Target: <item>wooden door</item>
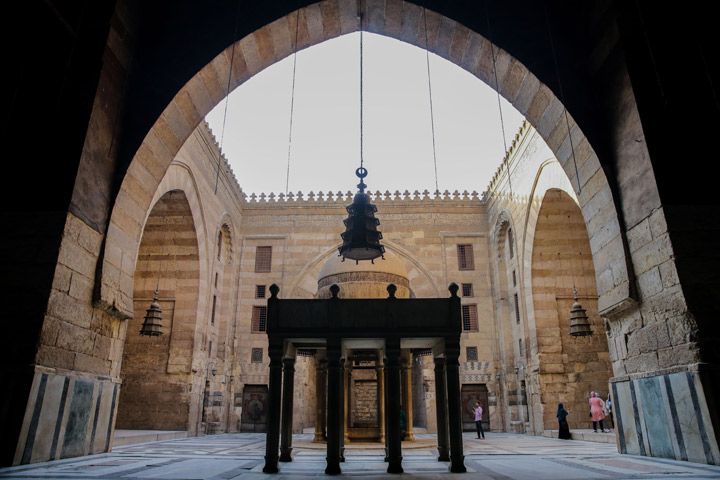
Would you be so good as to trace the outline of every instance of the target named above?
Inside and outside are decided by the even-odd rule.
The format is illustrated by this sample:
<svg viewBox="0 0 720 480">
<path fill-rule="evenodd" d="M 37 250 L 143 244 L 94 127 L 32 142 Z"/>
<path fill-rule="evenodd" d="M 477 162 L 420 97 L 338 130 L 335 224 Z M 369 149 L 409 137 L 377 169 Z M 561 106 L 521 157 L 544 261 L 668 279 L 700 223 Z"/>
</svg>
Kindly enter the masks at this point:
<svg viewBox="0 0 720 480">
<path fill-rule="evenodd" d="M 240 432 L 266 432 L 267 428 L 268 386 L 264 385 L 245 385 L 243 392 L 241 423 Z"/>
</svg>

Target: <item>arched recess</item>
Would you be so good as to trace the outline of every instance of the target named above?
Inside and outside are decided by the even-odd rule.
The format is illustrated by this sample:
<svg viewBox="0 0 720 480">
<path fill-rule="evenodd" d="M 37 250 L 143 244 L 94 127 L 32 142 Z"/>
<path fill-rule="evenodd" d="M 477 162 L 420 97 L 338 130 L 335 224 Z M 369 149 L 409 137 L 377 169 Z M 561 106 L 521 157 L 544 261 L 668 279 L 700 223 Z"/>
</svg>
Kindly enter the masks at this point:
<svg viewBox="0 0 720 480">
<path fill-rule="evenodd" d="M 538 342 L 531 285 L 533 280 L 531 267 L 534 248 L 534 238 L 543 198 L 548 191 L 553 189 L 563 191 L 577 204 L 577 199 L 567 176 L 556 159 L 550 159 L 541 163 L 533 179 L 531 192 L 523 212 L 522 225 L 522 232 L 518 232 L 518 248 L 520 259 L 518 266 L 518 273 L 521 278 L 521 312 L 526 323 L 527 343 L 528 353 L 532 355 L 537 349 Z M 537 395 L 536 385 L 533 385 L 531 395 Z M 540 413 L 531 409 L 530 416 L 536 416 Z"/>
<path fill-rule="evenodd" d="M 497 261 L 492 262 L 493 294 L 496 314 L 495 318 L 498 341 L 495 358 L 501 392 L 504 426 L 507 431 L 521 433 L 526 431 L 526 423 L 529 422 L 526 391 L 520 366 L 525 370 L 527 345 L 524 334 L 527 322 L 521 322 L 522 299 L 519 264 L 519 256 L 511 215 L 504 209 L 497 217 L 492 239 L 492 251 Z M 523 339 L 524 345 L 522 349 L 518 339 Z"/>
<path fill-rule="evenodd" d="M 612 373 L 603 321 L 598 314 L 597 290 L 591 249 L 584 220 L 577 204 L 568 194 L 558 189 L 548 189 L 543 196 L 532 241 L 531 276 L 530 293 L 533 305 L 534 333 L 537 343 L 529 358 L 530 365 L 528 375 L 537 389 L 533 389 L 530 400 L 536 432 L 557 428 L 556 408 L 561 401 L 569 411 L 577 413 L 568 418 L 571 428 L 588 428 L 590 423 L 587 417 L 589 392 L 598 391 L 606 399 L 608 394 L 608 383 Z M 593 335 L 585 337 L 574 337 L 569 334 L 569 314 L 573 301 L 573 287 L 577 288 L 578 298 L 590 317 Z"/>
<path fill-rule="evenodd" d="M 124 281 L 114 282 L 110 273 L 118 272 L 121 277 L 130 276 L 134 268 L 133 262 L 124 262 L 109 251 L 135 251 L 141 232 L 141 221 L 133 212 L 138 205 L 147 206 L 163 174 L 184 141 L 203 118 L 226 94 L 226 85 L 233 89 L 263 69 L 292 53 L 296 20 L 299 16 L 301 34 L 297 48 L 306 48 L 337 36 L 358 30 L 358 3 L 354 0 L 326 0 L 300 9 L 261 28 L 222 51 L 181 88 L 147 134 L 131 162 L 112 211 L 100 276 L 98 304 L 121 315 L 130 313 L 129 292 L 123 291 Z M 489 41 L 464 25 L 428 10 L 428 49 L 463 68 L 493 87 L 496 72 L 499 92 L 519 110 L 538 131 L 560 161 L 572 184 L 581 188 L 578 195 L 595 253 L 602 253 L 597 275 L 605 274 L 606 281 L 601 283 L 601 308 L 608 309 L 618 306 L 629 298 L 630 286 L 624 243 L 612 194 L 595 152 L 579 126 L 570 118 L 569 129 L 560 100 L 520 62 L 503 49 L 492 48 Z M 364 3 L 367 30 L 425 48 L 425 34 L 421 8 L 413 3 L 397 0 Z M 577 170 L 570 161 L 570 129 L 572 134 Z M 491 52 L 495 52 L 496 62 L 492 61 Z"/>
<path fill-rule="evenodd" d="M 134 317 L 128 323 L 121 370 L 122 386 L 119 399 L 116 428 L 147 430 L 187 430 L 190 424 L 190 412 L 193 401 L 190 389 L 194 339 L 196 326 L 200 281 L 200 263 L 197 234 L 191 208 L 186 195 L 182 190 L 172 190 L 163 194 L 153 207 L 146 221 L 138 253 L 133 286 Z M 139 334 L 145 314 L 156 289 L 162 310 L 163 334 L 159 336 L 143 336 Z"/>
<path fill-rule="evenodd" d="M 183 193 L 192 217 L 198 253 L 198 276 L 197 299 L 192 315 L 194 319 L 208 318 L 210 306 L 208 302 L 212 255 L 207 252 L 212 244 L 208 246 L 208 236 L 204 210 L 200 197 L 197 183 L 189 166 L 176 160 L 168 169 L 153 195 L 151 203 L 153 207 L 169 192 L 178 191 Z M 180 355 L 177 362 L 173 361 L 173 369 L 188 374 L 186 387 L 191 398 L 189 405 L 189 418 L 187 428 L 190 434 L 195 434 L 202 414 L 202 404 L 205 380 L 204 364 L 205 358 L 200 358 L 197 352 L 205 353 L 204 348 L 194 349 L 194 345 L 199 344 L 204 345 L 204 326 L 201 322 L 193 321 L 193 331 L 185 331 L 175 338 L 180 345 L 179 353 L 188 349 L 187 355 Z M 117 252 L 113 255 L 122 255 L 126 260 L 139 256 L 139 245 L 137 250 L 128 252 Z M 148 208 L 143 217 L 143 230 L 151 214 L 152 209 Z M 123 350 L 113 352 L 113 355 L 123 355 Z M 134 285 L 134 270 L 130 281 Z M 134 294 L 129 300 L 134 304 Z M 191 355 L 194 350 L 196 355 Z"/>
<path fill-rule="evenodd" d="M 203 339 L 203 345 L 208 345 L 208 368 L 217 373 L 206 376 L 204 396 L 215 391 L 214 401 L 203 401 L 204 407 L 201 425 L 206 433 L 214 433 L 226 430 L 237 423 L 230 410 L 234 393 L 234 385 L 228 380 L 232 377 L 235 327 L 234 321 L 237 298 L 234 298 L 233 292 L 237 292 L 237 284 L 239 278 L 234 247 L 234 226 L 229 214 L 224 213 L 215 231 L 213 248 L 209 306 L 210 310 L 208 324 L 206 329 L 207 337 Z"/>
<path fill-rule="evenodd" d="M 387 249 L 395 254 L 405 262 L 413 296 L 421 297 L 441 297 L 441 292 L 432 276 L 416 257 L 395 242 L 383 238 L 383 243 Z M 288 290 L 289 294 L 287 298 L 313 298 L 317 290 L 318 277 L 320 270 L 327 260 L 337 254 L 338 245 L 334 245 L 308 262 L 290 283 Z"/>
</svg>

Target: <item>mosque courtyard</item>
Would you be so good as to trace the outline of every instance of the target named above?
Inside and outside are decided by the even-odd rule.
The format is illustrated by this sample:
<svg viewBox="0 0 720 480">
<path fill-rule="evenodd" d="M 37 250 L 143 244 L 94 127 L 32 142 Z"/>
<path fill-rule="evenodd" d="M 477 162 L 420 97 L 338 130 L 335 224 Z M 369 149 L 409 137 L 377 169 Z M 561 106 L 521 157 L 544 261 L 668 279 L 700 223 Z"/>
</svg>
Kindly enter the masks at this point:
<svg viewBox="0 0 720 480">
<path fill-rule="evenodd" d="M 403 444 L 403 478 L 439 479 L 443 478 L 496 480 L 519 479 L 547 480 L 594 479 L 645 479 L 674 478 L 693 479 L 720 478 L 720 467 L 665 459 L 617 454 L 615 444 L 572 440 L 567 441 L 537 436 L 490 432 L 484 440 L 475 439 L 472 433 L 464 433 L 467 474 L 451 474 L 447 472 L 449 462 L 436 462 L 435 435 L 417 433 L 417 441 Z M 293 462 L 281 464 L 279 475 L 262 474 L 265 438 L 263 433 L 243 433 L 205 436 L 120 446 L 108 453 L 0 469 L 0 479 L 214 479 L 218 480 L 281 479 L 300 479 L 324 477 L 325 457 L 324 444 L 312 444 L 312 434 L 294 434 Z M 342 477 L 388 478 L 381 444 L 366 444 L 347 445 Z"/>
</svg>

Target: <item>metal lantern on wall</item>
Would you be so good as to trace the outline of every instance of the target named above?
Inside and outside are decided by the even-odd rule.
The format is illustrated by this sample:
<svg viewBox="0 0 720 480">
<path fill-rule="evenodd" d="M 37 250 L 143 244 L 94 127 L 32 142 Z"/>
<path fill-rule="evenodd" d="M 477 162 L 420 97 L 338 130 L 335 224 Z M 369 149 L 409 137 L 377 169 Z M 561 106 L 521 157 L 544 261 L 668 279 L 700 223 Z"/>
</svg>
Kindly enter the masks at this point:
<svg viewBox="0 0 720 480">
<path fill-rule="evenodd" d="M 163 334 L 162 329 L 162 310 L 159 303 L 158 296 L 158 288 L 154 292 L 153 299 L 149 307 L 146 311 L 146 313 L 142 327 L 139 333 L 144 336 L 158 336 Z"/>
<path fill-rule="evenodd" d="M 354 196 L 352 204 L 346 207 L 349 216 L 343 221 L 346 229 L 341 235 L 343 243 L 339 248 L 339 255 L 344 258 L 349 258 L 358 262 L 362 260 L 372 260 L 383 256 L 385 249 L 380 243 L 383 235 L 377 229 L 380 223 L 376 217 L 377 207 L 372 203 L 369 195 L 364 191 L 366 187 L 363 180 L 367 173 L 367 169 L 361 167 L 356 170 L 356 174 L 360 179 L 358 186 L 359 190 Z"/>
<path fill-rule="evenodd" d="M 578 296 L 577 289 L 573 286 L 573 292 L 574 302 L 570 311 L 570 335 L 575 336 L 587 336 L 592 335 L 592 332 L 589 320 L 586 311 L 578 301 Z"/>
</svg>

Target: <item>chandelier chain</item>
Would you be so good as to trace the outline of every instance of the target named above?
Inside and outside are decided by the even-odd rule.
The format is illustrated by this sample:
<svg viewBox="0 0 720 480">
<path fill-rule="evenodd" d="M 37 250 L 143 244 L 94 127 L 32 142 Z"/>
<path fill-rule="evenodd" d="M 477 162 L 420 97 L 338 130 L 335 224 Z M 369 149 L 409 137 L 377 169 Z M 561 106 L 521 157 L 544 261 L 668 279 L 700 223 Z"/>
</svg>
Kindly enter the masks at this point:
<svg viewBox="0 0 720 480">
<path fill-rule="evenodd" d="M 506 132 L 500 92 L 499 91 L 499 81 L 497 73 L 495 46 L 493 42 L 488 2 L 485 2 L 487 27 L 488 31 L 488 40 L 490 44 L 493 67 L 493 71 L 498 108 L 504 152 L 503 157 L 506 158 L 509 154 L 507 145 Z M 511 198 L 513 194 L 509 157 L 506 166 L 507 172 L 508 186 Z"/>
<path fill-rule="evenodd" d="M 423 15 L 425 40 L 426 62 L 427 75 L 429 98 L 430 117 L 433 154 L 434 173 L 435 185 L 435 191 L 436 195 L 439 195 L 438 173 L 437 166 L 436 141 L 435 136 L 435 129 L 433 105 L 430 64 L 427 19 L 427 11 L 425 7 L 423 7 Z"/>
<path fill-rule="evenodd" d="M 567 132 L 570 145 L 573 164 L 577 182 L 577 193 L 581 194 L 581 187 L 579 173 L 576 160 L 573 141 L 569 121 L 569 115 L 565 103 L 565 97 L 561 79 L 558 59 L 551 28 L 547 4 L 544 9 L 546 24 L 548 32 L 548 36 L 554 63 L 555 70 L 558 87 L 559 99 L 563 106 L 563 113 L 566 125 Z"/>
<path fill-rule="evenodd" d="M 288 194 L 289 188 L 289 182 L 291 158 L 294 111 L 294 101 L 296 77 L 297 54 L 297 50 L 299 27 L 299 23 L 300 11 L 298 10 L 296 14 L 295 37 L 293 48 L 293 62 L 292 77 L 291 92 L 290 115 L 289 123 L 288 144 L 287 158 L 286 177 L 285 194 Z"/>
<path fill-rule="evenodd" d="M 236 12 L 236 17 L 234 23 L 232 42 L 230 63 L 228 77 L 226 84 L 225 102 L 219 149 L 216 172 L 214 191 L 217 196 L 221 164 L 222 152 L 224 141 L 224 137 L 226 125 L 229 97 L 231 82 L 234 64 L 235 50 L 237 43 L 237 37 L 240 12 L 241 1 L 238 0 L 238 6 Z"/>
<path fill-rule="evenodd" d="M 360 159 L 360 169 L 364 168 L 364 138 L 363 123 L 364 110 L 363 87 L 363 75 L 364 77 L 363 64 L 363 16 L 361 13 L 359 17 L 360 27 L 360 43 L 359 47 L 360 75 L 359 81 L 360 87 Z"/>
</svg>

